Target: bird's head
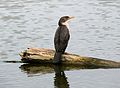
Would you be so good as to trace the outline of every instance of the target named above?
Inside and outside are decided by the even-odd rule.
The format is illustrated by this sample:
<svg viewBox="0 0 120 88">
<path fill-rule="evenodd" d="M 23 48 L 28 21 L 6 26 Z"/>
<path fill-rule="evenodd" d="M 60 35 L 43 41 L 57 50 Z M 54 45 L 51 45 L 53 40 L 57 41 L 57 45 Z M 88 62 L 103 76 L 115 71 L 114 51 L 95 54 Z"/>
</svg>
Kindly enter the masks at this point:
<svg viewBox="0 0 120 88">
<path fill-rule="evenodd" d="M 66 25 L 67 26 L 70 19 L 75 18 L 72 16 L 65 16 L 61 17 L 58 23 L 59 27 L 60 26 Z"/>
</svg>

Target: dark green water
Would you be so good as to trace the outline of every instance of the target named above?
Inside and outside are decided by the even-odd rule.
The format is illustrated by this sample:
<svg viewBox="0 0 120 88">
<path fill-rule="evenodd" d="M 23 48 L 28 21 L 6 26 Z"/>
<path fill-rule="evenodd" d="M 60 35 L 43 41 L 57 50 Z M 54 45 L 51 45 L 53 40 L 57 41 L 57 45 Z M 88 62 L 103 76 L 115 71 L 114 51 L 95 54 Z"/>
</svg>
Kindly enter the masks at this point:
<svg viewBox="0 0 120 88">
<path fill-rule="evenodd" d="M 120 0 L 0 0 L 0 88 L 70 88 L 120 88 L 120 79 L 119 81 L 120 73 L 120 69 L 87 69 L 83 67 L 80 68 L 76 67 L 70 67 L 72 68 L 66 67 L 64 68 L 52 66 L 36 65 L 25 65 L 22 63 L 6 63 L 3 61 L 19 61 L 20 59 L 18 53 L 25 49 L 29 47 L 34 47 L 53 48 L 53 41 L 54 33 L 57 28 L 57 21 L 61 16 L 66 15 L 75 16 L 76 18 L 69 23 L 69 27 L 71 35 L 68 48 L 67 47 L 67 52 L 78 54 L 84 56 L 89 56 L 106 59 L 117 61 L 120 61 Z"/>
</svg>

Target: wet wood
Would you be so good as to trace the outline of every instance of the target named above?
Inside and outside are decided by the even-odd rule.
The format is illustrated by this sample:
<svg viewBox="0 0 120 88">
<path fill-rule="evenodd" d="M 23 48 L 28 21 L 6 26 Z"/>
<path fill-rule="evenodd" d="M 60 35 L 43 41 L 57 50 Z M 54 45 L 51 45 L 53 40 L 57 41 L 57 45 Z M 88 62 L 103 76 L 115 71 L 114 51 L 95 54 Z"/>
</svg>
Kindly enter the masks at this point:
<svg viewBox="0 0 120 88">
<path fill-rule="evenodd" d="M 71 65 L 75 65 L 79 66 L 77 65 L 85 66 L 90 67 L 88 66 L 93 67 L 97 67 L 112 68 L 119 68 L 120 66 L 120 62 L 116 62 L 114 61 L 101 59 L 97 58 L 89 57 L 80 56 L 75 54 L 65 53 L 64 55 L 63 53 L 62 60 L 62 64 L 68 65 L 73 64 Z M 22 62 L 27 63 L 37 63 L 41 64 L 39 63 L 46 64 L 52 64 L 54 53 L 55 53 L 54 50 L 50 49 L 40 48 L 28 48 L 28 49 L 20 53 L 21 58 Z"/>
</svg>

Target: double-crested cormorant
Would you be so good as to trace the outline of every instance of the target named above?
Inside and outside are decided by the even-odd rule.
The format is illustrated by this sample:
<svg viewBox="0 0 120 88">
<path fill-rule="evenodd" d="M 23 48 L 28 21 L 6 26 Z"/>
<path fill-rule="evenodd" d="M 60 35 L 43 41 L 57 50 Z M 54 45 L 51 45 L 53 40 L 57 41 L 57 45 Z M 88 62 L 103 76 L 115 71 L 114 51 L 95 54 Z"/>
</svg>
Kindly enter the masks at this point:
<svg viewBox="0 0 120 88">
<path fill-rule="evenodd" d="M 71 19 L 75 17 L 72 16 L 65 16 L 61 17 L 58 23 L 59 26 L 56 31 L 54 39 L 55 53 L 53 61 L 54 65 L 55 64 L 61 63 L 61 59 L 63 53 L 64 54 L 66 47 L 67 47 L 70 36 L 68 27 L 67 26 L 68 23 L 67 22 Z"/>
</svg>

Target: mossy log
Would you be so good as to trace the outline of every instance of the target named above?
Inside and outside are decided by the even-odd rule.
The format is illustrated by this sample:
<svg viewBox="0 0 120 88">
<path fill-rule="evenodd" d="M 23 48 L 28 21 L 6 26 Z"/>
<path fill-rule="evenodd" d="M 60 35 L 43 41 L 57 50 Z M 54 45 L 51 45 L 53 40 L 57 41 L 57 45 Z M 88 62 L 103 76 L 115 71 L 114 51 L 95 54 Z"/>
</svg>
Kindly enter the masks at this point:
<svg viewBox="0 0 120 88">
<path fill-rule="evenodd" d="M 95 67 L 106 68 L 119 68 L 120 66 L 120 62 L 116 62 L 114 61 L 101 59 L 97 58 L 89 57 L 80 56 L 75 54 L 66 53 L 62 55 L 62 64 L 69 65 L 74 65 L 78 66 L 79 65 L 89 67 L 93 67 L 97 68 Z M 39 63 L 44 64 L 52 64 L 53 60 L 53 58 L 55 51 L 51 49 L 39 48 L 28 48 L 28 49 L 20 53 L 21 58 L 22 57 L 21 61 L 22 59 L 22 62 L 27 63 L 37 63 L 41 64 Z"/>
</svg>

